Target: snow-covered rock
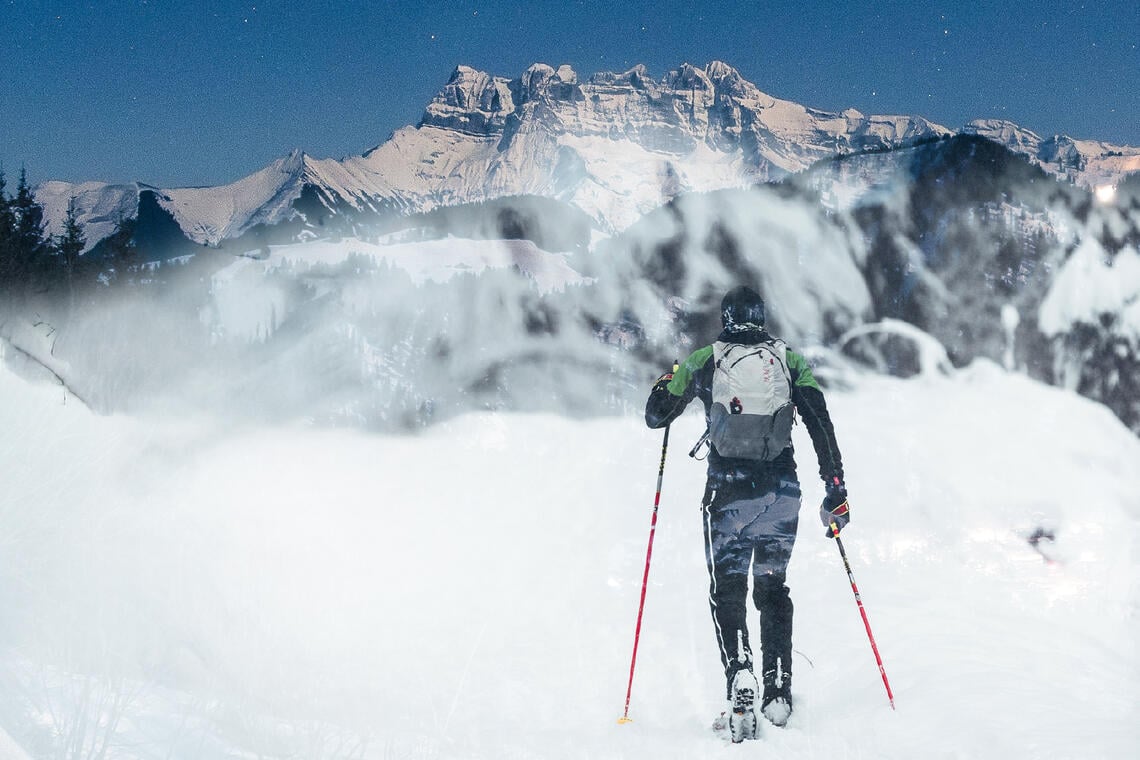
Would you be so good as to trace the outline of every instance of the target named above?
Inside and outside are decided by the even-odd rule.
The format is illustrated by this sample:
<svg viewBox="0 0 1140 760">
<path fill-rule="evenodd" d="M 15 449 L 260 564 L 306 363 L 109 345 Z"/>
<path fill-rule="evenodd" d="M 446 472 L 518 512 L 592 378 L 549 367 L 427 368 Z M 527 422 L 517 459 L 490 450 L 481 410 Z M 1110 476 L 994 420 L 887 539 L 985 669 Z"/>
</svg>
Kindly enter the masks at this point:
<svg viewBox="0 0 1140 760">
<path fill-rule="evenodd" d="M 1086 239 L 1073 253 L 1059 271 L 1039 310 L 1039 324 L 1045 336 L 1053 336 L 1072 330 L 1075 325 L 1107 325 L 1108 329 L 1140 350 L 1140 255 L 1133 248 L 1126 248 L 1114 256 L 1109 255 L 1095 239 Z"/>
</svg>

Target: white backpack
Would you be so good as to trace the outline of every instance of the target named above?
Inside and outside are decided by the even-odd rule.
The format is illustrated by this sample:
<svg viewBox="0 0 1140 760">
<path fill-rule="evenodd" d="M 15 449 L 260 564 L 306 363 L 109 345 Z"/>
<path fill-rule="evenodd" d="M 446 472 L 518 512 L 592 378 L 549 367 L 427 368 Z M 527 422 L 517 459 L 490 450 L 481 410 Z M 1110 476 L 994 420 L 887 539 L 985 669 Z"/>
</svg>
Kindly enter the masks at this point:
<svg viewBox="0 0 1140 760">
<path fill-rule="evenodd" d="M 712 407 L 710 411 L 709 438 L 721 456 L 764 461 L 772 461 L 791 444 L 791 431 L 794 420 L 794 408 L 791 401 L 791 377 L 786 358 L 787 347 L 781 340 L 774 340 L 750 345 L 717 341 L 713 347 Z"/>
</svg>

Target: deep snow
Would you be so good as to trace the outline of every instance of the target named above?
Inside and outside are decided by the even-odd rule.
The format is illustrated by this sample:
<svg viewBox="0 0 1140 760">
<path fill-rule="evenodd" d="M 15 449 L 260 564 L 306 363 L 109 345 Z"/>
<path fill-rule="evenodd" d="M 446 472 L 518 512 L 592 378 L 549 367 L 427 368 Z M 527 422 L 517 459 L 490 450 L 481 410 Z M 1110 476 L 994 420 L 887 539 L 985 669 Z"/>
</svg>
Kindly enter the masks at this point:
<svg viewBox="0 0 1140 760">
<path fill-rule="evenodd" d="M 64 756 L 65 739 L 110 735 L 107 757 L 697 758 L 739 753 L 761 758 L 1130 758 L 1140 755 L 1139 718 L 1135 469 L 1140 443 L 1103 407 L 982 362 L 956 374 L 900 380 L 868 377 L 828 396 L 845 460 L 854 516 L 844 539 L 897 701 L 891 712 L 838 553 L 817 519 L 820 488 L 806 431 L 795 430 L 805 497 L 789 579 L 796 605 L 795 714 L 786 730 L 765 725 L 761 742 L 727 747 L 707 728 L 720 706 L 722 683 L 707 605 L 698 508 L 704 468 L 684 455 L 703 426 L 696 406 L 673 426 L 628 726 L 616 724 L 622 711 L 661 440 L 636 417 L 577 420 L 541 415 L 469 414 L 407 438 L 286 427 L 222 428 L 215 422 L 94 416 L 58 387 L 30 383 L 0 367 L 0 724 L 28 757 Z M 1025 539 L 1038 526 L 1056 533 L 1049 564 Z M 119 722 L 108 733 L 95 702 L 124 696 Z"/>
</svg>

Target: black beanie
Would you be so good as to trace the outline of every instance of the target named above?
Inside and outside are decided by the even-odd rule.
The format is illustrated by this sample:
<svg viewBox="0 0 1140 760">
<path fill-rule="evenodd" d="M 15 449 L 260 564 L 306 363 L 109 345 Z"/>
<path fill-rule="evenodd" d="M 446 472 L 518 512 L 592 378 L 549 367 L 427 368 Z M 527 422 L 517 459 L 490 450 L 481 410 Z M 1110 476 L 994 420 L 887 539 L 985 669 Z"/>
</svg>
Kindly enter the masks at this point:
<svg viewBox="0 0 1140 760">
<path fill-rule="evenodd" d="M 737 329 L 762 328 L 765 323 L 765 305 L 763 299 L 757 292 L 746 286 L 738 286 L 729 291 L 722 300 L 721 307 L 722 326 L 727 330 Z"/>
</svg>

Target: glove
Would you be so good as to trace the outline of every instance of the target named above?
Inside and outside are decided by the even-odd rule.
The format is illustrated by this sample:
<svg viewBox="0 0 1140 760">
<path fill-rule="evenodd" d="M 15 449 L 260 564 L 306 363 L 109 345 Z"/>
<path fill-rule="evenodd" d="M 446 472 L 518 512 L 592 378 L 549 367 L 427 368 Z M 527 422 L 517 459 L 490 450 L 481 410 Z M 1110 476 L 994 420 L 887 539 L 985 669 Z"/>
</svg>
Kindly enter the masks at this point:
<svg viewBox="0 0 1140 760">
<path fill-rule="evenodd" d="M 820 512 L 821 521 L 827 530 L 826 537 L 833 538 L 850 522 L 850 512 L 845 485 L 840 476 L 833 476 L 826 486 L 826 494 L 821 505 Z M 832 523 L 836 525 L 836 530 L 832 530 Z"/>
<path fill-rule="evenodd" d="M 667 372 L 659 377 L 651 389 L 651 393 L 657 393 L 665 390 L 667 385 L 673 378 L 673 372 Z"/>
</svg>

